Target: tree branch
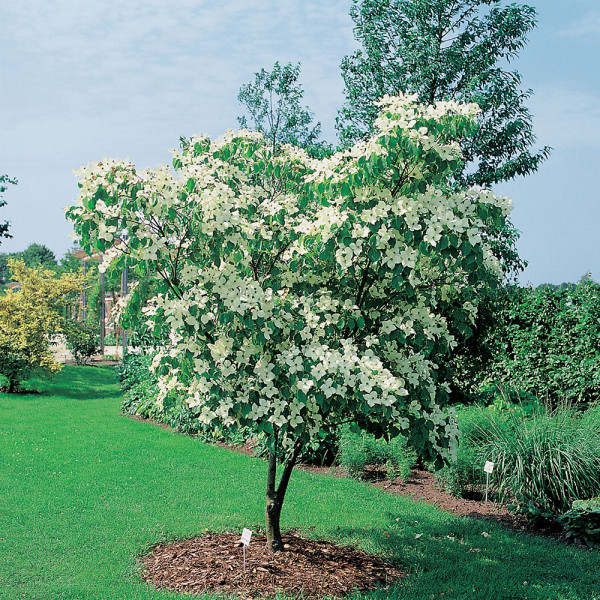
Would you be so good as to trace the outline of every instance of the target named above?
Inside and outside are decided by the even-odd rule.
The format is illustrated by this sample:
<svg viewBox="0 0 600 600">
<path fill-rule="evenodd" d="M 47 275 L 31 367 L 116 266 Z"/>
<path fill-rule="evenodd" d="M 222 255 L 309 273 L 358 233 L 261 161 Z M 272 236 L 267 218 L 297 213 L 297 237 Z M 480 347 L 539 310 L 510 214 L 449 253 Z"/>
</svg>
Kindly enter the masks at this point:
<svg viewBox="0 0 600 600">
<path fill-rule="evenodd" d="M 278 501 L 283 502 L 286 492 L 291 474 L 301 450 L 302 446 L 299 439 L 295 442 L 292 454 L 285 463 L 283 472 L 277 490 Z"/>
</svg>

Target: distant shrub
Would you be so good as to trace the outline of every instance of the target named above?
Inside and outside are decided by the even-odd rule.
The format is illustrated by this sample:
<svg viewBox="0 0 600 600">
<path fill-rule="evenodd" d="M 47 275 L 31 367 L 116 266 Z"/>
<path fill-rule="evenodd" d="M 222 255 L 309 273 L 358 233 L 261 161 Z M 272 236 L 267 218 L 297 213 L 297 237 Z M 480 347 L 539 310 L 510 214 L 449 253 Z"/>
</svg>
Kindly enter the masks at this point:
<svg viewBox="0 0 600 600">
<path fill-rule="evenodd" d="M 50 375 L 61 370 L 61 365 L 56 361 L 50 348 L 50 339 L 54 335 L 62 332 L 63 319 L 61 315 L 64 309 L 65 301 L 79 293 L 83 285 L 83 281 L 80 275 L 71 273 L 58 276 L 53 271 L 27 268 L 23 262 L 9 259 L 8 263 L 14 280 L 19 283 L 19 289 L 0 293 L 0 374 L 1 384 L 10 393 L 17 392 L 24 381 L 30 378 L 32 374 Z"/>
<path fill-rule="evenodd" d="M 96 326 L 90 323 L 74 321 L 66 321 L 64 328 L 66 346 L 73 356 L 77 364 L 87 364 L 91 359 L 99 350 L 99 337 Z"/>
<path fill-rule="evenodd" d="M 214 424 L 206 425 L 201 423 L 197 418 L 197 409 L 190 409 L 183 400 L 170 397 L 165 400 L 162 407 L 155 404 L 158 396 L 158 379 L 150 369 L 154 353 L 127 353 L 122 361 L 115 367 L 117 379 L 124 393 L 121 409 L 123 413 L 149 419 L 166 424 L 180 432 L 197 436 L 207 442 L 221 442 L 231 444 L 242 444 L 246 440 L 247 432 L 239 429 L 222 427 Z"/>
<path fill-rule="evenodd" d="M 566 538 L 580 543 L 584 543 L 593 548 L 600 548 L 600 497 L 587 500 L 578 500 L 573 502 L 571 509 L 566 513 L 557 519 L 566 532 Z"/>
<path fill-rule="evenodd" d="M 126 391 L 133 387 L 137 384 L 145 380 L 147 381 L 151 380 L 155 382 L 158 380 L 150 370 L 153 358 L 153 354 L 146 354 L 126 353 L 122 361 L 115 366 L 116 378 L 120 385 L 122 390 Z"/>
<path fill-rule="evenodd" d="M 109 334 L 105 336 L 104 341 L 105 346 L 114 346 L 119 345 L 120 341 L 116 336 L 112 334 Z"/>
<path fill-rule="evenodd" d="M 403 436 L 399 436 L 387 442 L 383 439 L 378 439 L 367 433 L 355 433 L 349 428 L 344 428 L 340 436 L 340 447 L 338 457 L 338 463 L 347 471 L 350 476 L 361 479 L 366 476 L 366 466 L 379 466 L 385 471 L 388 479 L 400 478 L 405 479 L 409 477 L 411 468 L 416 464 L 416 453 L 407 446 L 407 439 Z"/>
</svg>

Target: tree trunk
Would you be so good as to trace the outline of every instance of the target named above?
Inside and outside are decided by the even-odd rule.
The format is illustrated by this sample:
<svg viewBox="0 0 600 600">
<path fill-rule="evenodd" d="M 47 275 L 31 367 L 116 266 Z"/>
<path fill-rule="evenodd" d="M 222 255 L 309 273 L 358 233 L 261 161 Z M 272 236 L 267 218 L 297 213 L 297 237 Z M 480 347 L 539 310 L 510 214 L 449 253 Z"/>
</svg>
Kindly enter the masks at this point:
<svg viewBox="0 0 600 600">
<path fill-rule="evenodd" d="M 275 494 L 270 497 L 267 493 L 266 516 L 266 524 L 267 544 L 271 552 L 278 552 L 283 550 L 283 543 L 280 530 L 280 525 L 281 503 L 277 497 L 276 491 Z"/>
<path fill-rule="evenodd" d="M 268 474 L 266 500 L 266 523 L 267 545 L 271 552 L 275 552 L 284 551 L 280 528 L 280 518 L 282 505 L 284 500 L 292 470 L 300 451 L 300 447 L 297 443 L 291 454 L 285 462 L 280 482 L 277 488 L 275 488 L 277 464 L 276 458 L 277 440 L 275 440 L 275 451 L 269 450 L 268 459 Z"/>
</svg>

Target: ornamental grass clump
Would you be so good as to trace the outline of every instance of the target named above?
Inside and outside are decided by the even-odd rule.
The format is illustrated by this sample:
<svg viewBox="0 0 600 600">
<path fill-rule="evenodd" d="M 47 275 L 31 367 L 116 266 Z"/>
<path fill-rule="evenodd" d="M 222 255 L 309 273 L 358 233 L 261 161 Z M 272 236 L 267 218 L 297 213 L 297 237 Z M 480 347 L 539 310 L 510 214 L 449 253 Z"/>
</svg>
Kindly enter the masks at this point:
<svg viewBox="0 0 600 600">
<path fill-rule="evenodd" d="M 497 495 L 501 500 L 513 502 L 514 509 L 534 520 L 553 519 L 571 508 L 572 501 L 591 498 L 600 495 L 600 428 L 598 424 L 599 408 L 593 408 L 581 414 L 570 407 L 564 405 L 553 410 L 542 407 L 529 417 L 518 410 L 511 410 L 509 419 L 500 413 L 488 412 L 485 421 L 478 426 L 481 454 L 495 463 L 495 479 Z"/>
</svg>

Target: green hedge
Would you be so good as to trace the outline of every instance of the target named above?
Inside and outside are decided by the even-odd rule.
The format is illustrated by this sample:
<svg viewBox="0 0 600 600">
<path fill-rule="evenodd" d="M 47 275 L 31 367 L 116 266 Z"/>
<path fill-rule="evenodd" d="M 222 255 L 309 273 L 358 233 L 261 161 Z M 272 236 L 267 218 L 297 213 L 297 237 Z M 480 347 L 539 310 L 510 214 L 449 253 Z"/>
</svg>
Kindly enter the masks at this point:
<svg viewBox="0 0 600 600">
<path fill-rule="evenodd" d="M 497 393 L 499 385 L 505 394 L 517 397 L 535 396 L 551 402 L 556 405 L 563 401 L 586 404 L 600 400 L 600 285 L 589 281 L 558 288 L 543 286 L 537 289 L 512 286 L 501 288 L 483 302 L 473 337 L 461 341 L 457 351 L 444 369 L 444 374 L 453 381 L 453 397 L 455 401 L 467 402 L 484 399 Z"/>
</svg>

